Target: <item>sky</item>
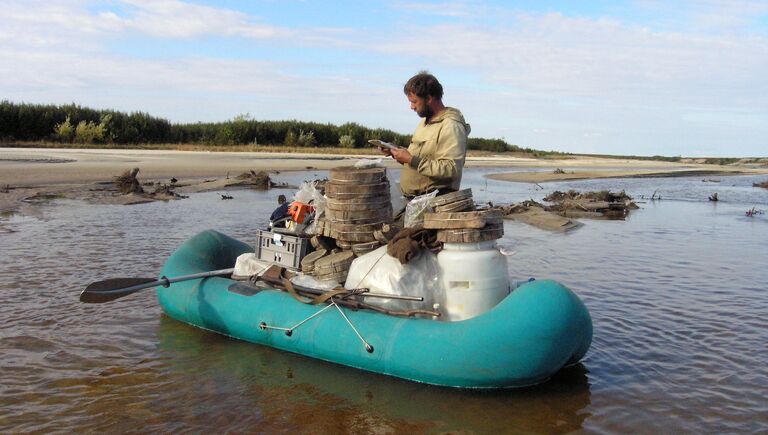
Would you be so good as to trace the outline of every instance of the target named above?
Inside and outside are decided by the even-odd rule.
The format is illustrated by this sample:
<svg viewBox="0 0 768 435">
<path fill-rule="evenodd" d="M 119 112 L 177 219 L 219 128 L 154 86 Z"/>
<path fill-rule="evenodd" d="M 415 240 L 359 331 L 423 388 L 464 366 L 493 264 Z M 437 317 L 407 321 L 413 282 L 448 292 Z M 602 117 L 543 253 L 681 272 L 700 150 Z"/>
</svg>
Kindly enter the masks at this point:
<svg viewBox="0 0 768 435">
<path fill-rule="evenodd" d="M 370 1 L 256 0 L 244 1 L 119 0 L 98 2 L 79 0 L 0 0 L 0 99 L 20 103 L 63 104 L 74 103 L 94 108 L 144 112 L 176 122 L 224 121 L 246 113 L 257 120 L 297 120 L 339 124 L 349 122 L 411 134 L 419 121 L 402 92 L 403 83 L 420 70 L 429 70 L 444 84 L 444 104 L 461 110 L 472 127 L 472 137 L 501 138 L 512 144 L 537 149 L 592 154 L 737 157 L 768 156 L 768 0 L 500 1 Z"/>
</svg>

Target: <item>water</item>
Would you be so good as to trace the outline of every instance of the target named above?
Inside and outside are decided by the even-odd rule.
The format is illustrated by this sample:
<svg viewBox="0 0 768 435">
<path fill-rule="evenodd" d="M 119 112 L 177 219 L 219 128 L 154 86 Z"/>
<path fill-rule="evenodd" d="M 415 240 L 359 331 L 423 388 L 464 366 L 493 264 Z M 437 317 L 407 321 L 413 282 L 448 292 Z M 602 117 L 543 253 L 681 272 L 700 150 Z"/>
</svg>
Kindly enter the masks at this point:
<svg viewBox="0 0 768 435">
<path fill-rule="evenodd" d="M 612 432 L 765 433 L 768 428 L 768 269 L 768 214 L 746 217 L 749 208 L 768 209 L 768 190 L 751 187 L 765 177 L 716 177 L 721 183 L 704 182 L 699 178 L 594 180 L 536 185 L 486 180 L 487 169 L 469 169 L 463 187 L 472 187 L 477 201 L 504 204 L 530 198 L 539 200 L 553 190 L 623 190 L 637 198 L 662 194 L 662 201 L 646 201 L 624 221 L 586 220 L 584 226 L 568 234 L 551 233 L 511 221 L 505 223 L 505 237 L 499 243 L 516 254 L 508 258 L 511 279 L 554 278 L 571 287 L 587 305 L 594 320 L 594 341 L 585 361 L 542 385 L 519 390 L 472 392 L 432 387 L 356 370 L 222 337 L 175 321 L 162 315 L 152 291 L 145 291 L 108 304 L 88 305 L 78 303 L 79 290 L 92 281 L 117 276 L 154 277 L 174 248 L 200 230 L 214 228 L 251 243 L 255 228 L 264 226 L 280 192 L 228 191 L 235 199 L 222 202 L 219 192 L 199 193 L 181 201 L 124 206 L 90 205 L 74 200 L 55 200 L 38 206 L 41 217 L 7 216 L 3 225 L 17 231 L 0 235 L 0 432 L 140 432 L 213 431 L 299 433 L 393 433 Z M 325 177 L 325 172 L 282 173 L 277 179 L 295 184 L 305 178 Z M 712 192 L 719 192 L 720 203 L 706 201 Z"/>
</svg>

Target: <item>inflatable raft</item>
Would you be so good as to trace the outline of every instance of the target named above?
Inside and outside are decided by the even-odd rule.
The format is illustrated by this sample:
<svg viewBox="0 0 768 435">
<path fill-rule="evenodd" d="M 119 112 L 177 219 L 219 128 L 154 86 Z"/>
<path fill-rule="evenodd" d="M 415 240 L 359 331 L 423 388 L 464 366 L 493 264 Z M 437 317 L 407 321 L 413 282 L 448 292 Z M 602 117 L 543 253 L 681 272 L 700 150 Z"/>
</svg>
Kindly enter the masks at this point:
<svg viewBox="0 0 768 435">
<path fill-rule="evenodd" d="M 373 311 L 305 304 L 281 290 L 252 288 L 229 278 L 212 277 L 175 283 L 157 289 L 158 299 L 165 313 L 174 319 L 231 337 L 351 367 L 433 385 L 468 388 L 498 388 L 527 386 L 545 381 L 563 367 L 576 363 L 587 353 L 592 337 L 592 322 L 586 307 L 574 293 L 564 286 L 551 280 L 536 280 L 518 287 L 491 310 L 467 320 L 451 322 L 393 316 Z M 206 231 L 195 236 L 180 246 L 168 259 L 162 271 L 163 276 L 177 276 L 231 267 L 240 254 L 254 251 L 251 246 L 214 231 Z M 265 328 L 267 324 L 278 328 Z"/>
</svg>

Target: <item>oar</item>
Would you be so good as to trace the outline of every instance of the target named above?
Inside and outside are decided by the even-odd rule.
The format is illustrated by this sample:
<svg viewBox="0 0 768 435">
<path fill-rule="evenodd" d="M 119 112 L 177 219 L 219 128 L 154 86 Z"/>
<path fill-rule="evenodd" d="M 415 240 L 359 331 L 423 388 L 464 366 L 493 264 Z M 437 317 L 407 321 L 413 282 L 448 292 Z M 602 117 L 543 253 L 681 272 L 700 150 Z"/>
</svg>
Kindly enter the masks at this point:
<svg viewBox="0 0 768 435">
<path fill-rule="evenodd" d="M 171 283 L 216 276 L 222 276 L 231 275 L 235 269 L 231 268 L 181 276 L 172 278 L 168 278 L 164 276 L 158 279 L 154 278 L 116 278 L 95 282 L 87 286 L 82 292 L 80 296 L 80 301 L 86 303 L 103 303 L 123 297 L 144 289 L 158 286 L 169 287 Z"/>
</svg>

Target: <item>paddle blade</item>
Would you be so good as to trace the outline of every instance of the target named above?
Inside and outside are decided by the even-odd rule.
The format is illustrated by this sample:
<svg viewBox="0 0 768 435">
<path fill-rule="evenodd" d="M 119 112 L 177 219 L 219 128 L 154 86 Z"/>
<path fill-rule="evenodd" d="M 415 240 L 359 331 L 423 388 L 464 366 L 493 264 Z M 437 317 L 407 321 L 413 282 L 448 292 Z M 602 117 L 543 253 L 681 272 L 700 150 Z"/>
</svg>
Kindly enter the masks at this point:
<svg viewBox="0 0 768 435">
<path fill-rule="evenodd" d="M 101 303 L 106 302 L 120 298 L 136 292 L 145 288 L 152 287 L 160 284 L 156 278 L 115 278 L 106 280 L 95 282 L 87 286 L 80 296 L 80 301 L 86 303 Z"/>
</svg>

